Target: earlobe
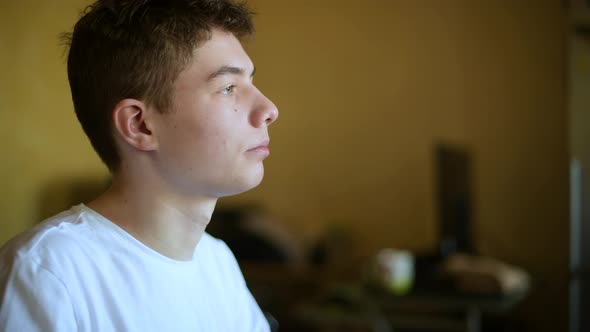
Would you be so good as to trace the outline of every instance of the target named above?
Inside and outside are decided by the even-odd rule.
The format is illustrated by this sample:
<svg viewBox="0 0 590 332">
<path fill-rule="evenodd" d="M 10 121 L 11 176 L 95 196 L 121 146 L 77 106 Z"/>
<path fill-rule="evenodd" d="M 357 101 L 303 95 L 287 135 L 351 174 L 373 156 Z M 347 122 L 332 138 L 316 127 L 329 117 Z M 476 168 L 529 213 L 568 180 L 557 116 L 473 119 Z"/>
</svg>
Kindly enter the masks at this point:
<svg viewBox="0 0 590 332">
<path fill-rule="evenodd" d="M 154 135 L 147 120 L 147 106 L 141 101 L 134 99 L 123 99 L 115 107 L 113 111 L 113 117 L 114 129 L 122 140 L 138 150 L 147 151 L 155 150 L 158 146 Z"/>
</svg>

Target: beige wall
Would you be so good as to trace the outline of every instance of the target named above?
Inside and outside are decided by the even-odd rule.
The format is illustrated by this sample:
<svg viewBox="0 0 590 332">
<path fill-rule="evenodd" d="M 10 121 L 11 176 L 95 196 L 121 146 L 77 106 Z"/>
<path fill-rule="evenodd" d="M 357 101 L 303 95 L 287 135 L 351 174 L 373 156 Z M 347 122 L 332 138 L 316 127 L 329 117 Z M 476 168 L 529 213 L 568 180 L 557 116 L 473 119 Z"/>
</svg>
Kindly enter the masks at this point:
<svg viewBox="0 0 590 332">
<path fill-rule="evenodd" d="M 567 169 L 566 58 L 565 18 L 558 0 L 548 1 L 467 1 L 328 0 L 318 1 L 254 0 L 252 4 L 257 12 L 257 40 L 247 47 L 258 68 L 256 82 L 279 107 L 282 115 L 272 130 L 272 156 L 267 160 L 267 178 L 259 188 L 241 197 L 226 199 L 221 204 L 260 201 L 303 240 L 311 237 L 332 221 L 352 226 L 365 253 L 386 245 L 421 250 L 433 248 L 436 236 L 431 145 L 438 139 L 470 145 L 475 155 L 476 209 L 476 240 L 480 251 L 523 266 L 535 274 L 537 290 L 520 312 L 538 330 L 565 330 L 568 215 Z M 71 27 L 82 0 L 62 0 L 49 4 L 30 1 L 0 3 L 0 132 L 5 151 L 0 169 L 3 179 L 0 206 L 0 243 L 36 222 L 42 193 L 69 176 L 105 177 L 105 172 L 93 154 L 75 120 L 68 93 L 62 50 L 56 46 L 56 34 Z"/>
</svg>

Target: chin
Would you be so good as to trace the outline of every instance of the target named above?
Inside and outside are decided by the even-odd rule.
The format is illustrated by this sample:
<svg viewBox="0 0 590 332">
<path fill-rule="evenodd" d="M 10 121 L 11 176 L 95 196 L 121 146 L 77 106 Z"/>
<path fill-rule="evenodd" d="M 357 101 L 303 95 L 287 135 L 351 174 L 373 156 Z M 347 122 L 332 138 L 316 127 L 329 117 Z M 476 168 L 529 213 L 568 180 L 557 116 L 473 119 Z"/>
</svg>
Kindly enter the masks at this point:
<svg viewBox="0 0 590 332">
<path fill-rule="evenodd" d="M 260 172 L 260 174 L 241 179 L 238 184 L 234 182 L 233 184 L 227 186 L 226 189 L 222 191 L 221 197 L 237 195 L 248 191 L 255 188 L 262 182 L 263 176 L 263 172 Z"/>
</svg>

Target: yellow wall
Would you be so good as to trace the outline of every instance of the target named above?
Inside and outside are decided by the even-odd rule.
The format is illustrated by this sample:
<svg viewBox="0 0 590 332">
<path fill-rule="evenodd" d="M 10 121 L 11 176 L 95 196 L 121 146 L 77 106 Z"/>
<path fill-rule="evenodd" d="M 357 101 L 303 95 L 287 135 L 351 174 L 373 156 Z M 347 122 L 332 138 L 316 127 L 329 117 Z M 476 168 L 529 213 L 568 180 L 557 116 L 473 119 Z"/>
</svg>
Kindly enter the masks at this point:
<svg viewBox="0 0 590 332">
<path fill-rule="evenodd" d="M 68 1 L 46 2 L 28 0 L 24 1 L 0 1 L 0 135 L 4 152 L 0 166 L 2 181 L 0 205 L 0 242 L 4 242 L 17 232 L 29 227 L 38 221 L 46 192 L 58 192 L 57 187 L 66 185 L 73 178 L 87 174 L 92 177 L 104 177 L 106 173 L 91 149 L 75 118 L 71 104 L 63 54 L 63 48 L 59 47 L 58 34 L 71 28 L 84 1 Z"/>
<path fill-rule="evenodd" d="M 475 227 L 477 247 L 481 252 L 527 268 L 535 277 L 535 290 L 521 312 L 534 331 L 564 331 L 567 316 L 568 172 L 566 89 L 567 19 L 559 1 L 462 0 L 446 1 L 425 0 L 415 1 L 374 0 L 364 1 L 297 1 L 255 0 L 258 34 L 250 52 L 258 67 L 256 82 L 279 106 L 282 113 L 272 132 L 273 154 L 267 163 L 268 172 L 264 184 L 246 197 L 264 200 L 276 215 L 289 220 L 288 224 L 299 234 L 313 233 L 331 221 L 342 221 L 353 227 L 367 252 L 383 245 L 419 249 L 433 248 L 436 235 L 432 145 L 437 139 L 466 144 L 473 149 L 475 160 Z"/>
<path fill-rule="evenodd" d="M 258 67 L 256 82 L 279 107 L 282 116 L 272 129 L 272 154 L 266 163 L 267 177 L 259 188 L 242 196 L 223 200 L 222 205 L 259 200 L 302 239 L 310 238 L 331 222 L 342 222 L 353 228 L 365 253 L 386 245 L 421 250 L 433 248 L 436 238 L 432 156 L 432 145 L 437 139 L 466 144 L 475 151 L 476 239 L 479 251 L 528 268 L 536 276 L 537 290 L 522 310 L 527 318 L 537 316 L 534 330 L 565 330 L 568 213 L 567 170 L 566 57 L 565 18 L 559 1 L 503 0 L 467 1 L 329 0 L 315 1 L 253 0 L 252 4 L 257 12 L 257 39 L 247 48 Z M 84 0 L 61 0 L 48 3 L 29 0 L 17 2 L 0 1 L 0 133 L 5 150 L 0 169 L 3 178 L 0 205 L 0 243 L 36 222 L 44 199 L 54 186 L 66 186 L 68 177 L 102 179 L 106 174 L 76 123 L 70 100 L 61 48 L 57 46 L 57 33 L 70 29 Z M 539 315 L 550 310 L 553 315 Z"/>
</svg>

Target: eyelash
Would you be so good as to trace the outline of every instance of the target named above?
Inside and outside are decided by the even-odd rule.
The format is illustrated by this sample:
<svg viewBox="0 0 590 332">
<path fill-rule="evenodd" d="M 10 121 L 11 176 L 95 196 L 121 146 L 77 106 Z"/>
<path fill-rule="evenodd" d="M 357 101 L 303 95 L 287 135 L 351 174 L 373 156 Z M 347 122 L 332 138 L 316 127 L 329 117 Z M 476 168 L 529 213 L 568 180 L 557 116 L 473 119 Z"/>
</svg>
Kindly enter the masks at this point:
<svg viewBox="0 0 590 332">
<path fill-rule="evenodd" d="M 228 95 L 232 94 L 237 86 L 233 84 L 226 86 L 223 90 L 222 88 L 221 92 L 223 95 Z"/>
</svg>

